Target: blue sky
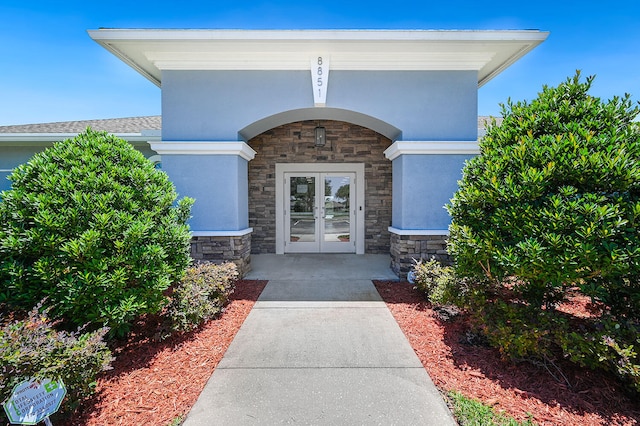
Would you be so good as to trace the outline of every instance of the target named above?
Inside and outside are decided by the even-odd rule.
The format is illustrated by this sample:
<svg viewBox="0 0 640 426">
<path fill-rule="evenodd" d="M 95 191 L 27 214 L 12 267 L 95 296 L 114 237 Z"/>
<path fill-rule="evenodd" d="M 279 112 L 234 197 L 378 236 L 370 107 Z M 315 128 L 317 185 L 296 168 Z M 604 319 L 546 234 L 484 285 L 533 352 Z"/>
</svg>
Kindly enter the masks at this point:
<svg viewBox="0 0 640 426">
<path fill-rule="evenodd" d="M 0 6 L 0 125 L 152 115 L 160 114 L 160 89 L 90 39 L 85 30 L 101 28 L 319 29 L 538 29 L 552 33 L 544 43 L 480 89 L 478 109 L 480 115 L 498 115 L 499 105 L 507 100 L 531 100 L 545 84 L 556 85 L 580 69 L 584 75 L 597 75 L 591 93 L 605 99 L 631 92 L 635 101 L 640 100 L 640 2 L 636 0 L 603 1 L 539 0 L 535 2 L 511 1 L 407 1 L 289 0 L 252 1 L 230 0 L 208 1 L 149 1 L 145 0 L 111 1 L 45 1 L 3 0 Z"/>
</svg>

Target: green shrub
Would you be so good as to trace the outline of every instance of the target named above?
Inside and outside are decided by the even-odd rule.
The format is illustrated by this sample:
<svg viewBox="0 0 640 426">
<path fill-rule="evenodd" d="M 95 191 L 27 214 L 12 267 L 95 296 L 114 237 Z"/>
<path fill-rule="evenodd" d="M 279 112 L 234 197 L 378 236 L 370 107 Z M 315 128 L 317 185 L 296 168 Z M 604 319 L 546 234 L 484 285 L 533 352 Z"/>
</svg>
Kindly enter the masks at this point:
<svg viewBox="0 0 640 426">
<path fill-rule="evenodd" d="M 629 389 L 640 392 L 640 358 L 637 353 L 640 346 L 640 328 L 637 323 L 627 321 L 620 323 L 608 317 L 579 319 L 555 310 L 538 310 L 517 301 L 497 298 L 489 303 L 482 304 L 477 301 L 466 307 L 491 345 L 498 347 L 504 356 L 517 359 L 526 359 L 531 361 L 542 360 L 545 364 L 554 365 L 554 361 L 559 355 L 581 366 L 593 369 L 605 369 L 617 376 Z M 561 375 L 557 374 L 557 378 L 561 381 Z"/>
<path fill-rule="evenodd" d="M 175 287 L 171 296 L 171 300 L 166 313 L 173 330 L 178 331 L 189 331 L 195 329 L 204 322 L 221 313 L 235 287 L 235 283 L 238 277 L 238 273 L 236 265 L 232 263 L 225 263 L 221 265 L 204 262 L 188 268 L 184 277 Z"/>
<path fill-rule="evenodd" d="M 40 312 L 38 308 L 33 308 L 23 320 L 4 321 L 0 330 L 0 400 L 5 401 L 10 395 L 14 387 L 22 381 L 32 378 L 62 379 L 67 388 L 67 396 L 61 410 L 67 412 L 73 411 L 79 403 L 93 392 L 97 375 L 108 368 L 112 359 L 111 354 L 103 339 L 107 332 L 106 328 L 87 333 L 77 332 L 56 331 L 47 317 L 47 310 Z"/>
<path fill-rule="evenodd" d="M 427 299 L 433 304 L 444 305 L 453 303 L 459 290 L 457 281 L 454 269 L 449 266 L 444 266 L 434 258 L 429 260 L 421 260 L 416 263 L 412 269 L 415 288 L 426 295 Z"/>
<path fill-rule="evenodd" d="M 637 322 L 620 322 L 607 318 L 603 318 L 578 331 L 568 323 L 566 327 L 554 329 L 555 341 L 562 348 L 564 355 L 574 362 L 593 369 L 603 368 L 612 372 L 633 390 L 640 393 L 640 357 L 638 353 L 640 346 L 640 327 Z"/>
<path fill-rule="evenodd" d="M 589 366 L 601 365 L 624 377 L 638 389 L 639 345 L 636 335 L 619 331 L 624 327 L 637 330 L 640 319 L 640 127 L 633 121 L 640 112 L 627 95 L 604 102 L 588 94 L 594 77 L 581 81 L 578 73 L 557 87 L 546 87 L 533 102 L 510 102 L 502 107 L 503 123 L 499 126 L 492 122 L 480 144 L 481 155 L 466 163 L 458 191 L 447 207 L 452 217 L 448 250 L 455 260 L 456 274 L 470 279 L 471 287 L 463 303 L 494 343 L 507 355 L 550 357 L 560 348 L 571 359 Z M 601 314 L 582 320 L 576 328 L 575 319 L 557 312 L 556 308 L 575 288 L 601 307 Z M 620 325 L 602 334 L 608 323 Z"/>
<path fill-rule="evenodd" d="M 176 193 L 166 174 L 158 170 L 127 142 L 112 135 L 89 129 L 75 138 L 63 141 L 36 155 L 27 163 L 17 167 L 11 176 L 12 188 L 0 194 L 0 299 L 15 309 L 28 309 L 46 297 L 54 318 L 61 318 L 73 326 L 89 323 L 94 329 L 105 325 L 122 335 L 139 314 L 158 312 L 167 302 L 163 293 L 171 283 L 179 280 L 190 262 L 189 251 L 190 234 L 186 223 L 193 200 L 184 198 L 175 205 Z"/>
</svg>

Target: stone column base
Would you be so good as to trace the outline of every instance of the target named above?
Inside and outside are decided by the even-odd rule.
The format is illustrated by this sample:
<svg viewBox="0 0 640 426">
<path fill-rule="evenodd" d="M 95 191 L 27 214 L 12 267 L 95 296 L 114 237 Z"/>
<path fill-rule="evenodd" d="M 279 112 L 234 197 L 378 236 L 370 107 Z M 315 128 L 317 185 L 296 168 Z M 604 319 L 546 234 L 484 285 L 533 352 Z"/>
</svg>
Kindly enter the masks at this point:
<svg viewBox="0 0 640 426">
<path fill-rule="evenodd" d="M 207 261 L 215 263 L 233 262 L 237 266 L 240 278 L 244 277 L 251 269 L 250 259 L 251 247 L 251 233 L 247 233 L 239 236 L 194 236 L 191 240 L 191 257 L 196 261 Z"/>
<path fill-rule="evenodd" d="M 416 262 L 422 259 L 427 260 L 434 258 L 444 264 L 452 264 L 453 262 L 451 257 L 446 250 L 448 235 L 403 235 L 395 233 L 391 230 L 391 236 L 390 240 L 391 268 L 401 279 L 406 279 L 408 273 Z"/>
</svg>

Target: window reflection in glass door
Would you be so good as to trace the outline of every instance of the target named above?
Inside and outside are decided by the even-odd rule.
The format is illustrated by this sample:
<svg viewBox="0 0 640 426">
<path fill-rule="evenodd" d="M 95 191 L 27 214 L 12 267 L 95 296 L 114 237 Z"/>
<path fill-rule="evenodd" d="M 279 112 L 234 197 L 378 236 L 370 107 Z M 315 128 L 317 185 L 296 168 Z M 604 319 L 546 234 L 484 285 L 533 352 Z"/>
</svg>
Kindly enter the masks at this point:
<svg viewBox="0 0 640 426">
<path fill-rule="evenodd" d="M 316 224 L 317 216 L 316 193 L 316 176 L 296 176 L 290 178 L 290 242 L 316 242 Z"/>
<path fill-rule="evenodd" d="M 351 211 L 350 207 L 351 201 L 350 195 L 351 189 L 351 176 L 324 176 L 324 204 L 322 213 L 323 223 L 323 241 L 328 242 L 349 242 L 351 239 Z"/>
</svg>

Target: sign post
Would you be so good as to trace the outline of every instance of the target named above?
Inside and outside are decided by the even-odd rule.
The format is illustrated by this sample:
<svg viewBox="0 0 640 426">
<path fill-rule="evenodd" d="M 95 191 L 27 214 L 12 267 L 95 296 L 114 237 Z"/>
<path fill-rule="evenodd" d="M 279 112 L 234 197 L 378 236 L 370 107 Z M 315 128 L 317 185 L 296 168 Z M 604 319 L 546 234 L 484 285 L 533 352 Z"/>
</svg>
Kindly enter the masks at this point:
<svg viewBox="0 0 640 426">
<path fill-rule="evenodd" d="M 66 388 L 61 380 L 55 381 L 48 379 L 44 379 L 40 382 L 35 379 L 31 379 L 19 383 L 14 389 L 11 395 L 3 404 L 6 413 L 10 423 L 14 424 L 35 425 L 43 420 L 47 426 L 51 426 L 49 416 L 58 410 L 66 393 Z"/>
</svg>

